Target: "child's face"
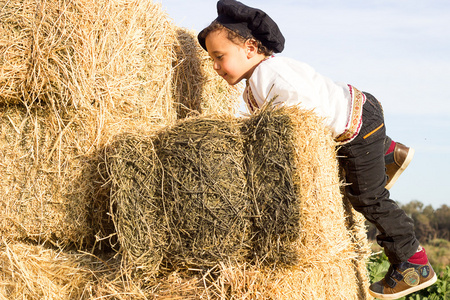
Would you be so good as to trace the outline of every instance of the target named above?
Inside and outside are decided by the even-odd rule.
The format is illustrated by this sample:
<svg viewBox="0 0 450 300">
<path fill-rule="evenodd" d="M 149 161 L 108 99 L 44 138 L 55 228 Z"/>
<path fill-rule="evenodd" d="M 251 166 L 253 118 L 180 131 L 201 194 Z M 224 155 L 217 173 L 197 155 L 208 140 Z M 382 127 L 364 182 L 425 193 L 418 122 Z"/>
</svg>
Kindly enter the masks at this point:
<svg viewBox="0 0 450 300">
<path fill-rule="evenodd" d="M 205 42 L 208 52 L 214 62 L 213 66 L 215 71 L 231 85 L 234 85 L 238 83 L 243 79 L 247 79 L 250 77 L 254 67 L 254 63 L 249 54 L 248 48 L 247 44 L 239 45 L 228 39 L 226 30 L 218 30 L 212 32 L 206 37 Z"/>
</svg>

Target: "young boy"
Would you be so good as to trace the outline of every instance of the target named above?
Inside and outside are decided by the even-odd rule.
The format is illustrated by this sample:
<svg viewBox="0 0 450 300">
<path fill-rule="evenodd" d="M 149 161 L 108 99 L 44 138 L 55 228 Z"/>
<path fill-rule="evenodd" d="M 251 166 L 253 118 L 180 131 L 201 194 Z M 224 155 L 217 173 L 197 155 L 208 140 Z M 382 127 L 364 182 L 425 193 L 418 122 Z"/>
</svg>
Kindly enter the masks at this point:
<svg viewBox="0 0 450 300">
<path fill-rule="evenodd" d="M 268 100 L 275 98 L 273 105 L 298 105 L 305 109 L 310 109 L 323 118 L 326 126 L 330 129 L 333 137 L 340 146 L 338 152 L 348 185 L 345 191 L 354 208 L 365 216 L 367 220 L 375 224 L 380 232 L 376 241 L 383 247 L 391 266 L 384 279 L 371 285 L 370 292 L 373 296 L 382 299 L 396 299 L 431 285 L 437 280 L 436 276 L 427 258 L 425 251 L 419 244 L 415 236 L 412 220 L 390 199 L 388 190 L 411 160 L 413 151 L 400 143 L 396 143 L 386 136 L 381 104 L 369 93 L 361 92 L 353 86 L 335 82 L 315 72 L 313 68 L 304 63 L 284 57 L 274 57 L 272 53 L 280 53 L 284 47 L 284 38 L 275 22 L 265 13 L 258 9 L 252 8 L 234 0 L 220 0 L 217 4 L 218 17 L 198 35 L 199 42 L 212 58 L 214 68 L 230 85 L 234 85 L 245 79 L 246 85 L 243 96 L 252 114 Z"/>
</svg>

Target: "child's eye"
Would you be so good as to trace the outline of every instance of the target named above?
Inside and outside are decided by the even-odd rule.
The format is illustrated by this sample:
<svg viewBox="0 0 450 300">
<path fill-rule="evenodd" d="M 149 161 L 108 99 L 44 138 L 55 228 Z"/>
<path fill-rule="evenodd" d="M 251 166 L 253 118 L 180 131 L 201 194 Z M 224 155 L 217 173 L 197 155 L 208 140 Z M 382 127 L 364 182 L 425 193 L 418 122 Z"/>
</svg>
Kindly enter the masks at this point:
<svg viewBox="0 0 450 300">
<path fill-rule="evenodd" d="M 218 55 L 216 58 L 219 60 L 221 60 L 223 57 L 223 55 Z"/>
</svg>

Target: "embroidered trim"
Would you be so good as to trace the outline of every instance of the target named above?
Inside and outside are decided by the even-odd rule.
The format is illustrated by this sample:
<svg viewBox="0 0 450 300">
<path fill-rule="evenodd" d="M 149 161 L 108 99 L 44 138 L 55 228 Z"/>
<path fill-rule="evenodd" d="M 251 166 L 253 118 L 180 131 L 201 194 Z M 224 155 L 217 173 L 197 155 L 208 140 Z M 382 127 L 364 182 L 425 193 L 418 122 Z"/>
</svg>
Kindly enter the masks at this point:
<svg viewBox="0 0 450 300">
<path fill-rule="evenodd" d="M 244 100 L 246 101 L 247 105 L 250 110 L 251 113 L 254 113 L 258 108 L 259 110 L 259 105 L 258 105 L 254 96 L 248 80 L 246 80 L 246 87 Z M 260 62 L 259 63 L 258 65 L 267 60 L 274 57 L 274 55 L 267 57 Z"/>
<path fill-rule="evenodd" d="M 365 95 L 360 91 L 354 87 L 348 84 L 350 90 L 351 98 L 351 109 L 349 113 L 348 123 L 347 123 L 345 131 L 337 137 L 334 140 L 340 144 L 344 144 L 349 142 L 355 138 L 358 134 L 362 125 L 362 116 L 363 106 L 366 100 Z"/>
<path fill-rule="evenodd" d="M 259 108 L 250 86 L 249 83 L 248 79 L 246 82 L 246 95 L 245 99 L 249 108 L 252 114 L 253 113 Z"/>
</svg>

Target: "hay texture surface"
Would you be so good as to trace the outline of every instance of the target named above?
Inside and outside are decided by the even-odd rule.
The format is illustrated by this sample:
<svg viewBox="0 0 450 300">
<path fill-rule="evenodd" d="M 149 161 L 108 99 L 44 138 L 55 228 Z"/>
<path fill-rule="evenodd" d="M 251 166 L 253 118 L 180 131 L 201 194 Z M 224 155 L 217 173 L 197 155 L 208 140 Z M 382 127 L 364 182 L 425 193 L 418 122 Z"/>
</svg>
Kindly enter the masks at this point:
<svg viewBox="0 0 450 300">
<path fill-rule="evenodd" d="M 208 53 L 202 49 L 197 40 L 197 33 L 183 28 L 176 29 L 176 43 L 174 49 L 176 55 L 176 59 L 173 80 L 173 93 L 175 101 L 175 106 L 179 117 L 183 118 L 189 115 L 204 114 L 224 114 L 235 115 L 237 111 L 240 93 L 243 88 L 242 84 L 231 86 L 219 76 L 212 66 L 213 62 Z"/>
<path fill-rule="evenodd" d="M 114 136 L 125 132 L 146 133 L 174 123 L 177 117 L 173 86 L 177 80 L 178 68 L 201 70 L 189 77 L 190 81 L 175 89 L 179 95 L 186 94 L 197 84 L 210 82 L 212 74 L 203 72 L 204 61 L 189 58 L 198 56 L 200 52 L 191 52 L 177 56 L 175 48 L 185 47 L 186 40 L 176 38 L 178 29 L 160 6 L 149 0 L 110 0 L 90 1 L 84 0 L 64 1 L 0 0 L 0 209 L 0 234 L 15 239 L 31 239 L 40 243 L 49 241 L 62 247 L 74 244 L 79 247 L 115 233 L 107 213 L 109 207 L 108 198 L 103 188 L 105 183 L 99 171 L 99 154 Z M 208 91 L 210 97 L 233 98 L 236 91 L 219 86 Z M 198 105 L 207 100 L 203 96 Z"/>
<path fill-rule="evenodd" d="M 51 241 L 62 246 L 73 243 L 80 245 L 92 240 L 97 232 L 92 223 L 103 221 L 93 219 L 92 212 L 99 213 L 95 218 L 106 218 L 105 204 L 98 204 L 95 210 L 92 203 L 102 198 L 97 194 L 101 184 L 97 171 L 96 160 L 97 151 L 114 134 L 133 129 L 140 131 L 170 123 L 175 118 L 170 90 L 172 63 L 173 35 L 168 34 L 173 26 L 158 6 L 149 1 L 2 1 L 0 15 L 0 97 L 1 135 L 0 150 L 2 154 L 0 165 L 1 198 L 0 227 L 3 236 L 18 238 L 29 238 L 40 242 Z"/>
<path fill-rule="evenodd" d="M 229 259 L 242 261 L 250 247 L 246 243 L 249 239 L 249 210 L 243 166 L 242 139 L 236 119 L 226 118 L 206 119 L 195 118 L 184 121 L 161 132 L 152 138 L 144 138 L 125 136 L 112 145 L 111 152 L 107 154 L 107 164 L 112 183 L 112 203 L 116 212 L 114 219 L 121 243 L 131 257 L 143 264 L 154 264 L 156 269 L 161 259 L 166 264 L 191 267 L 213 267 L 218 261 Z"/>
<path fill-rule="evenodd" d="M 87 266 L 94 264 L 89 256 L 85 256 L 78 254 L 67 254 L 37 246 L 23 244 L 9 243 L 4 240 L 0 241 L 0 299 L 87 299 L 82 296 L 86 293 L 85 289 L 93 279 L 93 274 Z"/>
<path fill-rule="evenodd" d="M 272 273 L 273 281 L 277 282 L 277 287 L 271 290 L 273 299 L 368 299 L 367 292 L 359 288 L 360 284 L 368 280 L 365 273 L 358 277 L 359 273 L 355 271 L 355 259 L 360 258 L 355 241 L 352 237 L 353 233 L 345 219 L 350 215 L 345 211 L 340 188 L 339 171 L 335 150 L 335 144 L 328 130 L 324 127 L 321 119 L 311 112 L 299 110 L 293 107 L 286 110 L 291 119 L 294 129 L 293 141 L 295 150 L 294 163 L 296 167 L 294 177 L 299 186 L 301 225 L 300 238 L 293 244 L 299 256 L 298 262 L 295 266 L 288 268 L 281 268 L 276 272 Z"/>
<path fill-rule="evenodd" d="M 255 235 L 255 225 L 262 215 L 254 215 L 252 206 L 258 194 L 249 192 L 257 183 L 249 184 L 247 177 L 233 177 L 236 182 L 232 187 L 224 176 L 234 176 L 246 168 L 247 159 L 235 145 L 245 148 L 247 141 L 241 135 L 250 128 L 239 120 L 221 117 L 189 119 L 151 136 L 133 135 L 121 135 L 106 150 L 105 157 L 111 173 L 112 211 L 125 260 L 117 253 L 99 257 L 83 252 L 71 252 L 0 239 L 0 298 L 10 299 L 25 296 L 29 299 L 288 299 L 372 299 L 367 293 L 367 279 L 364 267 L 366 241 L 363 234 L 364 220 L 342 201 L 333 141 L 319 119 L 311 113 L 289 109 L 275 112 L 267 111 L 256 117 L 283 120 L 288 115 L 292 132 L 293 159 L 295 166 L 290 177 L 298 198 L 296 205 L 300 213 L 297 226 L 299 232 L 297 239 L 279 239 L 279 245 L 295 253 L 294 263 L 288 264 L 276 260 L 277 250 L 267 247 L 273 252 L 272 260 L 265 258 L 254 259 L 252 237 L 259 241 L 274 230 Z M 227 236 L 220 229 L 226 227 L 233 231 L 243 218 L 249 231 L 244 234 L 232 232 Z M 229 214 L 232 202 L 250 214 Z M 216 161 L 216 165 L 206 158 L 199 164 L 200 153 L 212 155 Z M 137 270 L 150 267 L 153 276 L 142 276 Z M 171 168 L 164 168 L 158 156 L 165 152 L 164 163 Z M 247 208 L 237 197 L 238 193 L 248 200 Z M 213 212 L 223 219 L 213 225 Z M 284 174 L 273 165 L 270 174 Z M 161 173 L 168 175 L 170 171 L 174 178 L 162 178 Z M 235 255 L 233 260 L 216 254 Z M 215 245 L 222 245 L 220 253 L 214 250 Z M 165 210 L 175 214 L 179 219 L 171 217 Z M 263 245 L 270 245 L 275 239 L 271 238 Z M 271 135 L 282 137 L 276 129 Z M 216 183 L 220 188 L 201 183 Z M 225 199 L 231 199 L 229 203 L 217 203 Z M 208 174 L 216 177 L 209 182 Z M 204 241 L 203 236 L 216 240 Z M 166 208 L 167 200 L 173 203 Z M 210 200 L 200 197 L 206 194 Z M 190 216 L 196 216 L 195 223 Z"/>
<path fill-rule="evenodd" d="M 129 113 L 133 110 L 140 109 L 140 113 L 150 114 L 155 118 L 169 117 L 173 112 L 170 90 L 170 81 L 172 70 L 174 34 L 173 24 L 161 10 L 161 8 L 150 1 L 125 1 L 111 0 L 89 1 L 82 0 L 72 1 L 0 1 L 1 10 L 0 59 L 0 103 L 21 104 L 29 108 L 35 104 L 44 104 L 57 115 L 63 115 L 73 109 L 119 109 Z"/>
<path fill-rule="evenodd" d="M 364 259 L 357 228 L 353 222 L 361 219 L 345 220 L 354 213 L 345 206 L 340 191 L 340 184 L 334 142 L 320 120 L 313 113 L 295 108 L 272 109 L 266 108 L 248 119 L 192 118 L 150 137 L 125 136 L 118 140 L 106 156 L 106 161 L 112 181 L 112 198 L 115 205 L 113 215 L 123 249 L 135 266 L 149 269 L 155 274 L 166 274 L 167 270 L 186 272 L 203 271 L 204 292 L 210 297 L 239 299 L 245 295 L 260 294 L 262 299 L 366 299 L 368 294 L 359 286 L 368 280 L 359 263 Z"/>
<path fill-rule="evenodd" d="M 248 193 L 250 198 L 252 210 L 252 236 L 253 252 L 257 259 L 270 263 L 295 264 L 298 257 L 291 244 L 298 239 L 300 232 L 300 213 L 299 180 L 294 177 L 299 174 L 295 172 L 296 165 L 295 161 L 294 126 L 289 115 L 281 110 L 271 110 L 267 109 L 243 122 L 242 131 L 245 140 L 244 149 L 246 160 L 245 174 L 248 184 Z"/>
</svg>

